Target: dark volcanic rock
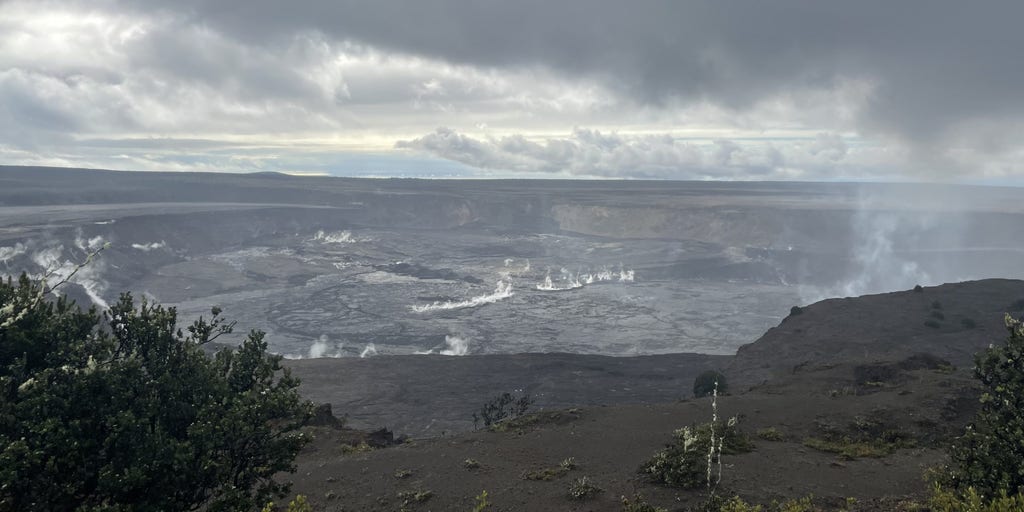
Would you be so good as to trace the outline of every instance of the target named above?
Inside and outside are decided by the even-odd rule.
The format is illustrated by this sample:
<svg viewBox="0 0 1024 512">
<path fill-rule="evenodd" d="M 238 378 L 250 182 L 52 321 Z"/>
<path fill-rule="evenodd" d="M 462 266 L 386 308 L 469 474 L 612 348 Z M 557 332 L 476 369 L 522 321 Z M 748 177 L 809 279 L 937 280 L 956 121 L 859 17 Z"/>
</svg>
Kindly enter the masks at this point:
<svg viewBox="0 0 1024 512">
<path fill-rule="evenodd" d="M 535 400 L 533 410 L 588 405 L 605 405 L 667 402 L 690 396 L 693 380 L 699 372 L 720 366 L 726 357 L 691 354 L 679 354 L 622 358 L 557 353 L 473 356 L 381 356 L 362 359 L 351 358 L 294 360 L 285 362 L 302 381 L 301 389 L 306 397 L 318 402 L 329 402 L 347 415 L 353 428 L 376 428 L 383 425 L 395 431 L 419 437 L 472 429 L 472 413 L 496 394 L 518 390 L 528 391 Z"/>
<path fill-rule="evenodd" d="M 958 367 L 972 367 L 975 352 L 1003 339 L 1005 334 L 1004 319 L 1007 307 L 1024 296 L 1024 280 L 987 279 L 924 288 L 920 293 L 912 290 L 852 298 L 830 299 L 802 308 L 802 314 L 790 316 L 755 342 L 741 347 L 726 368 L 726 374 L 738 387 L 756 385 L 778 375 L 792 372 L 794 367 L 847 363 L 897 362 L 922 353 L 948 361 Z M 925 323 L 933 320 L 937 304 L 945 317 L 934 327 Z"/>
</svg>

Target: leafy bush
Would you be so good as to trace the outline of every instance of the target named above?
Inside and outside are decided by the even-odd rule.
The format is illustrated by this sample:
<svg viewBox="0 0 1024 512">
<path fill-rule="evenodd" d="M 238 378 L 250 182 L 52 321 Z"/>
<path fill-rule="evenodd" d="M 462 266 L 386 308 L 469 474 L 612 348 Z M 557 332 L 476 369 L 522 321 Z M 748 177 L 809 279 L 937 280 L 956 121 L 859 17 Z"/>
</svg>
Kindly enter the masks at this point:
<svg viewBox="0 0 1024 512">
<path fill-rule="evenodd" d="M 286 512 L 313 512 L 313 510 L 305 495 L 298 495 L 295 499 L 290 502 L 287 507 Z M 269 502 L 262 508 L 261 512 L 273 512 L 276 510 L 274 502 Z"/>
<path fill-rule="evenodd" d="M 950 480 L 954 488 L 962 492 L 972 488 L 987 500 L 996 497 L 1000 491 L 1016 494 L 1024 492 L 1024 474 L 1021 463 L 1024 458 L 1024 324 L 1007 314 L 1005 318 L 1009 336 L 1004 344 L 992 347 L 976 355 L 974 375 L 983 385 L 980 408 L 974 421 L 956 441 L 950 452 L 953 469 Z"/>
<path fill-rule="evenodd" d="M 483 512 L 487 510 L 491 505 L 491 503 L 488 499 L 488 492 L 484 489 L 479 496 L 478 494 L 474 499 L 475 499 L 474 507 L 471 512 Z"/>
<path fill-rule="evenodd" d="M 707 370 L 698 375 L 694 380 L 693 389 L 694 396 L 698 398 L 709 396 L 713 393 L 716 387 L 716 381 L 718 393 L 723 394 L 728 392 L 728 384 L 724 375 L 719 372 L 712 370 Z"/>
<path fill-rule="evenodd" d="M 794 316 L 799 315 L 803 313 L 803 309 L 799 306 L 792 306 L 790 310 L 790 316 Z"/>
<path fill-rule="evenodd" d="M 402 503 L 402 507 L 404 508 L 417 503 L 423 503 L 431 499 L 434 494 L 432 490 L 412 490 L 408 491 L 402 491 L 397 493 L 397 497 Z"/>
<path fill-rule="evenodd" d="M 283 495 L 288 487 L 273 480 L 274 474 L 294 470 L 293 459 L 307 440 L 297 432 L 311 414 L 312 406 L 298 397 L 298 381 L 280 366 L 280 357 L 268 355 L 262 332 L 252 331 L 237 350 L 223 350 L 210 358 L 201 346 L 232 330 L 215 307 L 211 321 L 199 320 L 187 329 L 187 336 L 176 325 L 176 312 L 144 301 L 138 307 L 127 293 L 102 318 L 94 308 L 84 312 L 68 300 L 44 301 L 44 287 L 22 276 L 17 283 L 0 281 L 0 510 L 259 510 L 273 495 Z"/>
<path fill-rule="evenodd" d="M 782 433 L 775 427 L 768 427 L 756 431 L 756 436 L 760 439 L 768 441 L 783 441 L 784 437 Z"/>
<path fill-rule="evenodd" d="M 493 398 L 482 406 L 479 411 L 473 414 L 473 418 L 475 429 L 482 422 L 485 428 L 494 425 L 507 419 L 513 419 L 525 414 L 533 402 L 529 394 L 524 394 L 517 396 L 507 392 Z"/>
<path fill-rule="evenodd" d="M 1018 512 L 1024 509 L 1024 494 L 1008 495 L 1005 490 L 1000 490 L 998 494 L 988 499 L 981 496 L 975 488 L 969 487 L 965 490 L 958 493 L 951 490 L 936 486 L 929 501 L 930 510 L 937 512 Z"/>
<path fill-rule="evenodd" d="M 923 293 L 923 287 L 920 285 L 918 284 L 914 286 L 913 291 L 917 293 Z"/>
<path fill-rule="evenodd" d="M 712 426 L 710 422 L 694 427 L 684 427 L 674 432 L 674 441 L 644 464 L 640 469 L 640 473 L 646 475 L 654 482 L 670 486 L 694 489 L 707 485 L 708 463 L 708 455 L 711 449 L 711 438 Z M 735 454 L 750 452 L 754 448 L 748 437 L 738 429 L 736 419 L 732 418 L 728 421 L 718 421 L 714 427 L 715 437 L 722 441 L 721 454 Z"/>
<path fill-rule="evenodd" d="M 748 503 L 738 496 L 734 496 L 728 499 L 719 499 L 717 503 L 712 503 L 711 506 L 716 512 L 813 512 L 818 510 L 813 504 L 811 497 L 806 497 L 798 499 L 793 499 L 782 502 L 773 501 L 770 505 L 766 506 Z"/>
<path fill-rule="evenodd" d="M 589 499 L 604 491 L 603 489 L 595 485 L 587 476 L 584 476 L 571 482 L 569 488 L 568 492 L 570 499 L 580 501 Z"/>
</svg>

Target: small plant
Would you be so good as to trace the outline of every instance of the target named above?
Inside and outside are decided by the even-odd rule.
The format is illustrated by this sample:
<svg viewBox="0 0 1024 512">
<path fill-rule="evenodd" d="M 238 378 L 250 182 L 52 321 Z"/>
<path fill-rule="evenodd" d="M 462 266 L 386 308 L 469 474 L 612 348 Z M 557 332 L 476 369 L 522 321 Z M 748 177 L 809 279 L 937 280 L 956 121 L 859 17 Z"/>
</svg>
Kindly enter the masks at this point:
<svg viewBox="0 0 1024 512">
<path fill-rule="evenodd" d="M 300 494 L 295 497 L 296 498 L 289 503 L 286 512 L 312 512 L 313 508 L 309 504 L 306 496 Z M 269 502 L 262 508 L 261 512 L 272 512 L 276 510 L 275 504 L 273 502 Z"/>
<path fill-rule="evenodd" d="M 480 467 L 480 463 L 477 460 L 470 458 L 463 460 L 463 467 L 467 469 L 477 469 Z"/>
<path fill-rule="evenodd" d="M 941 326 L 938 322 L 932 319 L 931 319 L 924 321 L 924 325 L 931 328 L 936 329 L 940 328 Z"/>
<path fill-rule="evenodd" d="M 929 316 L 937 320 L 945 320 L 945 316 L 943 312 L 938 310 L 932 310 Z"/>
<path fill-rule="evenodd" d="M 529 394 L 524 394 L 517 396 L 507 392 L 493 398 L 481 407 L 479 411 L 473 414 L 474 427 L 478 429 L 481 422 L 485 428 L 494 425 L 507 419 L 517 418 L 525 414 L 533 402 Z"/>
<path fill-rule="evenodd" d="M 640 472 L 648 476 L 652 481 L 670 486 L 693 489 L 708 486 L 708 473 L 711 468 L 708 456 L 712 449 L 712 423 L 706 423 L 698 426 L 684 427 L 675 431 L 674 442 L 658 453 L 641 468 Z M 749 439 L 738 430 L 735 417 L 726 422 L 720 420 L 714 427 L 716 445 L 720 443 L 721 453 L 726 454 L 746 453 L 752 450 L 753 446 Z"/>
<path fill-rule="evenodd" d="M 560 467 L 568 471 L 572 470 L 577 468 L 577 464 L 574 457 L 569 457 L 560 462 Z"/>
<path fill-rule="evenodd" d="M 916 293 L 923 293 L 924 290 L 922 286 L 918 284 L 914 286 L 913 291 Z"/>
<path fill-rule="evenodd" d="M 531 481 L 550 481 L 565 475 L 569 470 L 563 467 L 559 467 L 555 468 L 547 468 L 524 472 L 522 476 L 523 479 Z"/>
<path fill-rule="evenodd" d="M 369 452 L 374 450 L 374 448 L 364 441 L 356 445 L 348 444 L 346 443 L 341 445 L 341 449 L 342 453 L 346 455 L 353 454 Z"/>
<path fill-rule="evenodd" d="M 491 505 L 491 503 L 488 499 L 488 492 L 484 489 L 479 496 L 478 494 L 475 498 L 475 503 L 472 512 L 483 512 L 488 509 Z"/>
<path fill-rule="evenodd" d="M 961 325 L 966 329 L 974 329 L 978 326 L 977 325 L 976 321 L 970 318 L 965 318 L 961 319 Z"/>
<path fill-rule="evenodd" d="M 847 436 L 831 436 L 825 439 L 819 438 L 809 438 L 804 440 L 803 445 L 821 451 L 837 454 L 846 459 L 850 460 L 860 458 L 879 458 L 891 455 L 896 449 L 913 447 L 917 443 L 912 439 L 908 439 L 899 432 L 890 430 L 881 433 L 877 438 L 862 437 L 858 438 Z"/>
<path fill-rule="evenodd" d="M 666 508 L 657 507 L 648 503 L 642 495 L 636 494 L 631 499 L 624 496 L 622 496 L 622 512 L 668 512 Z"/>
<path fill-rule="evenodd" d="M 936 300 L 931 303 L 931 308 L 935 310 L 939 310 L 943 309 L 943 307 L 940 301 Z"/>
<path fill-rule="evenodd" d="M 773 427 L 767 427 L 756 431 L 756 434 L 759 439 L 778 442 L 779 441 L 783 441 L 784 437 L 782 433 L 777 428 Z"/>
<path fill-rule="evenodd" d="M 570 483 L 568 494 L 569 494 L 570 499 L 578 501 L 586 500 L 592 498 L 603 491 L 603 489 L 593 484 L 587 476 L 584 476 Z"/>
<path fill-rule="evenodd" d="M 811 497 L 807 497 L 780 502 L 774 501 L 767 507 L 757 504 L 748 503 L 738 496 L 734 496 L 726 500 L 712 496 L 708 500 L 704 505 L 704 510 L 718 512 L 813 512 L 817 510 L 814 506 Z"/>
<path fill-rule="evenodd" d="M 415 503 L 422 503 L 427 501 L 433 496 L 433 492 L 429 490 L 418 490 L 416 491 L 404 491 L 397 493 L 398 499 L 402 500 L 402 506 L 405 507 Z"/>
<path fill-rule="evenodd" d="M 799 315 L 803 313 L 803 309 L 799 306 L 792 306 L 790 310 L 790 316 L 795 316 Z"/>
<path fill-rule="evenodd" d="M 413 474 L 413 471 L 408 469 L 399 469 L 394 472 L 394 477 L 398 479 L 403 479 L 407 478 Z"/>
<path fill-rule="evenodd" d="M 717 384 L 717 390 L 719 394 L 725 394 L 728 390 L 728 385 L 725 376 L 719 372 L 713 370 L 709 370 L 701 373 L 695 378 L 693 386 L 693 393 L 696 398 L 700 398 L 712 395 L 715 390 Z"/>
</svg>

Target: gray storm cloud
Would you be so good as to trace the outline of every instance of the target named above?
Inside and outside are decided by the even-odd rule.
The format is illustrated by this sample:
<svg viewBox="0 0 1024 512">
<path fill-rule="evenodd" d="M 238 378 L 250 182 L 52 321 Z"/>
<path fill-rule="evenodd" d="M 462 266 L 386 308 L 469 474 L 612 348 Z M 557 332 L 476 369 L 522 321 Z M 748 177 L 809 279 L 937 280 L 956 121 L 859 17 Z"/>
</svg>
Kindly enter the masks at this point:
<svg viewBox="0 0 1024 512">
<path fill-rule="evenodd" d="M 793 144 L 775 144 L 771 143 L 741 144 L 728 140 L 717 140 L 706 143 L 681 140 L 667 134 L 633 136 L 579 129 L 564 137 L 549 137 L 539 142 L 520 135 L 477 138 L 443 127 L 421 137 L 397 142 L 396 148 L 421 151 L 483 169 L 511 170 L 534 173 L 558 173 L 581 177 L 617 177 L 651 179 L 711 179 L 715 178 L 777 180 L 791 179 L 820 180 L 845 172 L 847 177 L 863 175 L 863 167 L 878 156 L 871 150 L 856 150 L 851 152 L 841 137 L 835 134 L 822 133 L 809 140 Z"/>
<path fill-rule="evenodd" d="M 1024 3 L 1001 1 L 978 4 L 950 1 L 928 2 L 810 2 L 798 0 L 779 2 L 647 2 L 641 6 L 611 0 L 472 2 L 460 0 L 363 2 L 318 0 L 282 6 L 270 0 L 187 1 L 176 3 L 195 17 L 212 22 L 237 37 L 254 42 L 303 30 L 317 30 L 337 38 L 357 40 L 383 48 L 480 66 L 519 66 L 542 65 L 573 75 L 597 78 L 640 101 L 657 102 L 678 98 L 688 101 L 707 99 L 737 108 L 749 107 L 760 99 L 796 89 L 828 89 L 847 78 L 864 78 L 877 83 L 877 92 L 862 122 L 915 138 L 938 136 L 959 122 L 1013 110 L 1016 116 L 1024 111 L 1023 68 L 1014 65 L 1024 41 L 1018 22 L 1024 15 Z"/>
<path fill-rule="evenodd" d="M 481 168 L 526 169 L 583 174 L 631 173 L 601 165 L 632 162 L 623 148 L 650 144 L 667 154 L 646 159 L 635 176 L 659 175 L 688 163 L 698 166 L 690 175 L 722 170 L 721 178 L 768 175 L 831 178 L 889 176 L 896 167 L 917 177 L 962 176 L 993 180 L 1023 174 L 1024 68 L 1016 65 L 1024 35 L 1017 27 L 1024 5 L 1017 2 L 747 2 L 647 2 L 641 5 L 603 0 L 548 2 L 393 1 L 366 2 L 319 0 L 283 4 L 266 0 L 84 2 L 70 1 L 0 2 L 0 159 L 36 163 L 93 162 L 157 168 L 262 170 L 309 161 L 291 154 L 355 146 L 385 148 L 400 145 Z M 562 153 L 582 154 L 562 135 L 575 127 L 603 133 L 631 134 L 632 142 L 585 166 Z M 683 145 L 651 142 L 661 133 L 702 130 L 703 143 L 717 144 L 717 154 L 696 160 Z M 180 149 L 127 147 L 167 139 L 184 142 L 193 158 Z M 438 141 L 437 126 L 450 126 L 467 139 Z M 730 160 L 752 159 L 745 172 Z M 799 166 L 805 152 L 814 165 Z"/>
</svg>

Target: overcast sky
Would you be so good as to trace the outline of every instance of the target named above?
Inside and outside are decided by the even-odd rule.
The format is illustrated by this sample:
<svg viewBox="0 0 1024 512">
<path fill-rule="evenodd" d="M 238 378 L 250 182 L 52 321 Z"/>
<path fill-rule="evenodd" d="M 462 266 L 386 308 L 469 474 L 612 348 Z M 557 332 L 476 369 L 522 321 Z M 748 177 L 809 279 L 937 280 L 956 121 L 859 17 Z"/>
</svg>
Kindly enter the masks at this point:
<svg viewBox="0 0 1024 512">
<path fill-rule="evenodd" d="M 76 166 L 142 170 L 272 171 L 345 175 L 817 180 L 943 180 L 1024 185 L 1024 2 L 893 1 L 620 1 L 450 0 L 298 1 L 256 0 L 0 1 L 0 163 Z"/>
</svg>

